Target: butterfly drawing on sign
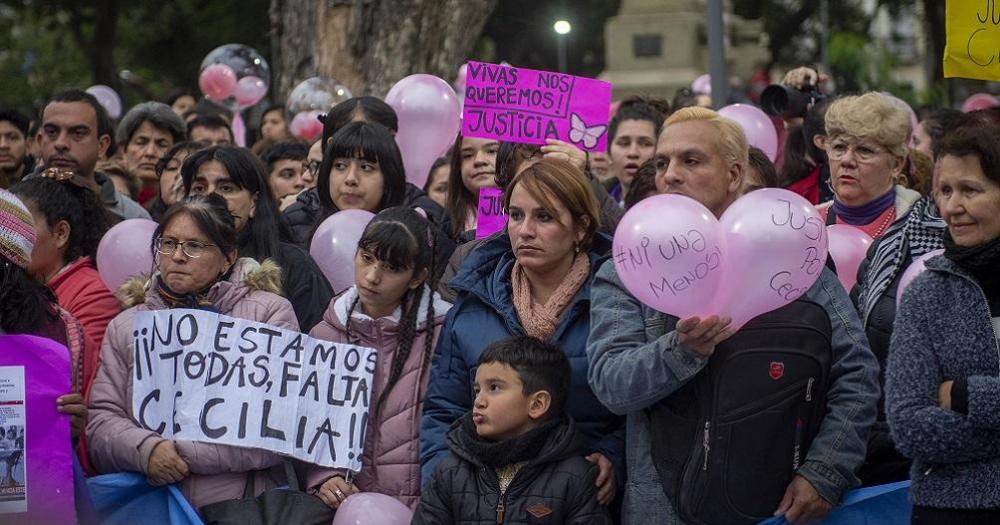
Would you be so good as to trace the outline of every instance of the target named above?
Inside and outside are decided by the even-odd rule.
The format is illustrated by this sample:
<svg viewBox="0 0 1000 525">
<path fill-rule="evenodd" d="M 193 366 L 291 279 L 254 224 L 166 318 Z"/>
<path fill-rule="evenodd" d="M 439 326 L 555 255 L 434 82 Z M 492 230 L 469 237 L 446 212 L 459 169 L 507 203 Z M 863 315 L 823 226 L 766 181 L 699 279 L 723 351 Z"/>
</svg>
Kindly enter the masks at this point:
<svg viewBox="0 0 1000 525">
<path fill-rule="evenodd" d="M 591 127 L 587 127 L 581 117 L 575 113 L 571 113 L 571 128 L 569 136 L 572 143 L 581 144 L 586 148 L 594 148 L 601 137 L 607 131 L 608 125 L 600 125 Z"/>
</svg>

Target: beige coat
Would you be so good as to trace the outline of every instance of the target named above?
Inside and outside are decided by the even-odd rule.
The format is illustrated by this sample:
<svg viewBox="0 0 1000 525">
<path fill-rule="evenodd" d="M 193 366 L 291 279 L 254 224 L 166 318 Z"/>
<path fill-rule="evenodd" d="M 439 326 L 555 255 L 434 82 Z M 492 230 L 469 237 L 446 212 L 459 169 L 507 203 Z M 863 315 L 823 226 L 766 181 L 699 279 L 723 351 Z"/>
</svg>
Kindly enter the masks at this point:
<svg viewBox="0 0 1000 525">
<path fill-rule="evenodd" d="M 166 309 L 166 305 L 154 288 L 140 280 L 134 280 L 125 285 L 119 294 L 128 308 L 112 320 L 108 327 L 101 350 L 101 362 L 91 392 L 87 430 L 89 454 L 94 467 L 101 473 L 129 471 L 146 473 L 149 458 L 156 445 L 165 440 L 162 436 L 139 425 L 132 414 L 132 383 L 134 346 L 132 336 L 133 319 L 137 311 Z M 281 458 L 276 454 L 261 450 L 178 440 L 174 440 L 177 451 L 188 465 L 191 473 L 177 485 L 195 509 L 219 501 L 242 498 L 248 472 L 269 469 L 256 475 L 255 486 L 257 493 L 285 482 Z M 229 281 L 219 282 L 210 289 L 208 296 L 221 314 L 296 330 L 299 326 L 290 302 L 275 293 L 280 291 L 280 268 L 267 260 L 262 266 L 249 259 L 239 259 Z"/>
</svg>

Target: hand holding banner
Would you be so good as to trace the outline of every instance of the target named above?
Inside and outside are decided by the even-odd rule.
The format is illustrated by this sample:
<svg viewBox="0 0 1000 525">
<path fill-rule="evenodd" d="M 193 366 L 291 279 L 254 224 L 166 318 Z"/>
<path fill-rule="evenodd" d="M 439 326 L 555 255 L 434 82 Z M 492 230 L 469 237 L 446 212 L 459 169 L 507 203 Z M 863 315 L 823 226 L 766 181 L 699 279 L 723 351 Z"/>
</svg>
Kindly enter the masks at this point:
<svg viewBox="0 0 1000 525">
<path fill-rule="evenodd" d="M 168 438 L 264 449 L 317 465 L 359 471 L 376 357 L 375 349 L 322 341 L 294 331 L 202 310 L 172 309 L 138 312 L 134 319 L 135 357 L 133 381 L 133 413 L 139 424 Z"/>
</svg>

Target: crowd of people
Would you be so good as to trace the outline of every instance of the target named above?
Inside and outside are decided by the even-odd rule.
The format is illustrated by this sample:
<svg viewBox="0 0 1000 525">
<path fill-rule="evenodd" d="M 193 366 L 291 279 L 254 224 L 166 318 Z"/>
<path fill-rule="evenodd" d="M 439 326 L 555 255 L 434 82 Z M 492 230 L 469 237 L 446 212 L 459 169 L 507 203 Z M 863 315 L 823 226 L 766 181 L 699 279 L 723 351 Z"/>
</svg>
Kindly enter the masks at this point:
<svg viewBox="0 0 1000 525">
<path fill-rule="evenodd" d="M 749 143 L 741 127 L 690 97 L 682 103 L 637 96 L 620 101 L 608 127 L 608 152 L 588 153 L 556 139 L 539 146 L 458 135 L 450 152 L 433 164 L 422 189 L 409 182 L 394 135 L 400 126 L 394 109 L 376 96 L 352 97 L 325 112 L 322 137 L 310 145 L 292 136 L 280 105 L 264 112 L 253 148 L 237 147 L 228 115 L 187 92 L 133 106 L 116 124 L 93 95 L 70 89 L 51 97 L 37 117 L 0 107 L 0 334 L 33 334 L 63 343 L 72 355 L 72 391 L 59 398 L 56 409 L 70 416 L 73 444 L 87 474 L 141 472 L 152 486 L 176 484 L 195 510 L 289 483 L 284 457 L 259 449 L 171 439 L 138 423 L 132 407 L 133 320 L 138 312 L 179 308 L 206 310 L 378 350 L 361 469 L 355 472 L 296 462 L 296 485 L 328 505 L 331 515 L 352 493 L 375 492 L 394 497 L 414 511 L 414 523 L 750 523 L 776 514 L 795 524 L 818 522 L 841 503 L 846 490 L 910 479 L 913 523 L 1000 523 L 1000 340 L 1000 110 L 930 110 L 913 130 L 907 110 L 881 93 L 826 97 L 786 127 L 778 165 Z M 830 261 L 803 297 L 736 330 L 725 316 L 676 318 L 645 305 L 626 289 L 610 257 L 614 231 L 626 210 L 649 196 L 666 193 L 691 197 L 718 217 L 745 193 L 782 186 L 808 198 L 828 225 L 849 224 L 874 238 L 852 290 L 844 290 Z M 149 217 L 158 224 L 150 246 L 154 267 L 113 291 L 101 281 L 95 255 L 102 237 L 117 221 Z M 307 249 L 321 222 L 344 209 L 372 212 L 353 261 L 354 286 L 334 290 Z M 758 372 L 736 358 L 775 348 L 823 355 L 821 370 L 775 395 L 759 396 L 767 381 L 794 374 L 792 362 Z M 479 191 L 499 187 L 508 225 L 486 238 L 476 238 Z M 916 259 L 942 249 L 898 299 L 903 273 Z M 791 85 L 811 75 L 797 69 L 784 80 Z"/>
</svg>

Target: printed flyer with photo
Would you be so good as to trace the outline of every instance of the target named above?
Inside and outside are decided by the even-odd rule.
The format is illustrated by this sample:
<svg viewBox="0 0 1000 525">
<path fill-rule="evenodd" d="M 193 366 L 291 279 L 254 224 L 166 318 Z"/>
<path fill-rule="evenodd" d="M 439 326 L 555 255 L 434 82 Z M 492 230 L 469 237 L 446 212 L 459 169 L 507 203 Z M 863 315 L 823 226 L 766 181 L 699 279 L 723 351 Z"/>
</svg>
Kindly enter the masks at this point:
<svg viewBox="0 0 1000 525">
<path fill-rule="evenodd" d="M 26 413 L 24 384 L 25 380 L 24 366 L 0 366 L 0 514 L 23 513 L 27 511 L 25 440 Z"/>
</svg>

